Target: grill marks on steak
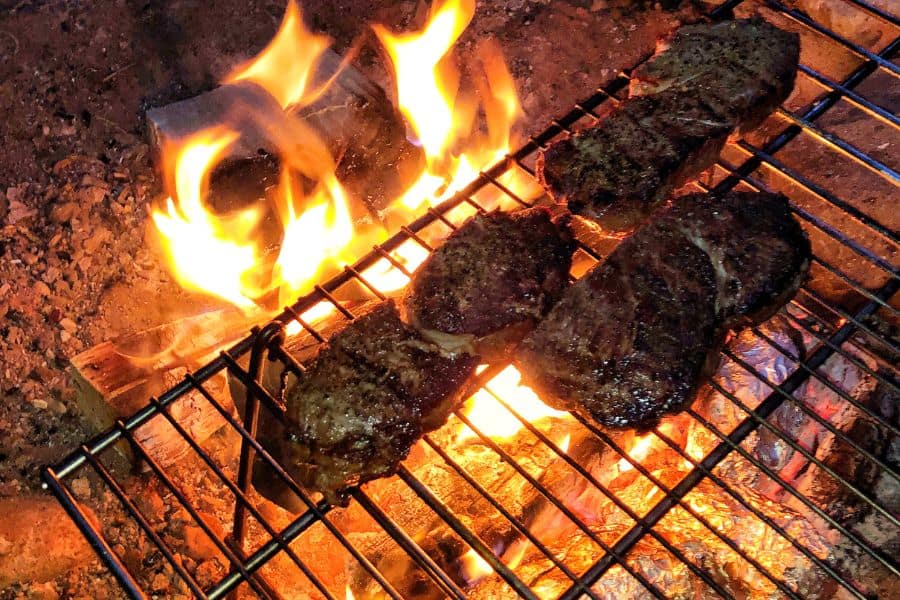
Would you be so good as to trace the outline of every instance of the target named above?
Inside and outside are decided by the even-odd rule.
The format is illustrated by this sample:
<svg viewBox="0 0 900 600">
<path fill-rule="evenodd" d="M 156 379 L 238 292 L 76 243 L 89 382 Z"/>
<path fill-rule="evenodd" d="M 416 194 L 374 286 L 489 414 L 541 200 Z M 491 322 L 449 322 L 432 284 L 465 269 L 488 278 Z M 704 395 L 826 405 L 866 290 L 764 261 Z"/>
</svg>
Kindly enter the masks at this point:
<svg viewBox="0 0 900 600">
<path fill-rule="evenodd" d="M 539 320 L 561 296 L 567 284 L 575 245 L 566 218 L 554 222 L 548 209 L 537 207 L 509 213 L 496 211 L 471 217 L 440 246 L 414 273 L 403 302 L 404 316 L 407 322 L 435 340 L 448 340 L 449 336 L 463 336 L 476 342 L 476 350 L 482 352 L 487 336 L 503 336 L 510 332 L 519 338 Z"/>
<path fill-rule="evenodd" d="M 799 58 L 799 36 L 778 29 L 762 19 L 751 19 L 681 27 L 666 47 L 632 75 L 630 96 L 595 126 L 553 144 L 539 156 L 536 167 L 539 179 L 558 201 L 565 201 L 572 212 L 591 218 L 610 231 L 628 231 L 646 219 L 652 209 L 678 185 L 713 164 L 728 136 L 737 129 L 752 129 L 791 94 Z"/>
<path fill-rule="evenodd" d="M 321 491 L 330 502 L 342 502 L 342 492 L 350 486 L 391 474 L 407 455 L 412 445 L 421 435 L 442 425 L 460 400 L 465 383 L 474 372 L 478 359 L 472 355 L 447 353 L 401 321 L 394 301 L 388 300 L 378 304 L 330 338 L 321 349 L 298 383 L 286 396 L 288 435 L 282 444 L 281 455 L 286 467 L 302 484 Z"/>
<path fill-rule="evenodd" d="M 784 196 L 760 193 L 733 192 L 721 197 L 700 194 L 684 197 L 621 243 L 605 262 L 596 266 L 569 290 L 534 331 L 526 337 L 515 355 L 524 381 L 555 408 L 578 411 L 602 423 L 617 426 L 649 424 L 663 414 L 689 404 L 703 378 L 712 370 L 726 331 L 765 320 L 796 292 L 808 272 L 811 250 L 805 234 L 790 213 Z"/>
</svg>

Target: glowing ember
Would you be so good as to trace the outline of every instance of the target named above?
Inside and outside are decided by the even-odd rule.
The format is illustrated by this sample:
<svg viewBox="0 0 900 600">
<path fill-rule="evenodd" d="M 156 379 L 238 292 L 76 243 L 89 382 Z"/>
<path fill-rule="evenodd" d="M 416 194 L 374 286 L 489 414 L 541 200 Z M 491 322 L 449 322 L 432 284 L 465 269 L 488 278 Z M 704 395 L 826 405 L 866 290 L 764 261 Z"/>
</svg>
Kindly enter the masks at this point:
<svg viewBox="0 0 900 600">
<path fill-rule="evenodd" d="M 278 102 L 284 108 L 304 103 L 309 81 L 322 54 L 329 46 L 331 41 L 326 37 L 312 33 L 305 27 L 300 9 L 294 0 L 290 0 L 280 27 L 270 44 L 256 57 L 247 64 L 241 66 L 227 78 L 226 82 L 246 80 L 254 82 L 268 91 Z"/>
<path fill-rule="evenodd" d="M 569 413 L 552 409 L 542 402 L 535 392 L 526 386 L 520 384 L 521 375 L 515 367 L 509 366 L 499 373 L 469 399 L 464 411 L 469 420 L 483 433 L 492 438 L 511 438 L 523 427 L 522 422 L 513 415 L 500 403 L 495 399 L 492 393 L 506 402 L 527 422 L 535 423 L 542 418 L 573 419 Z M 465 427 L 460 430 L 459 437 L 460 442 L 477 435 Z"/>
</svg>

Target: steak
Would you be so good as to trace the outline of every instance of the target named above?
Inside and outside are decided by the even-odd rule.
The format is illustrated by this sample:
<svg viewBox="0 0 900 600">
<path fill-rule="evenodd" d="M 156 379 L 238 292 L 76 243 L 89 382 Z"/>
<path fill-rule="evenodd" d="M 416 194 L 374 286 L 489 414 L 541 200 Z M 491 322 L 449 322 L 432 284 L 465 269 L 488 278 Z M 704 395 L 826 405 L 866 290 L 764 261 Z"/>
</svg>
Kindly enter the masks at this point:
<svg viewBox="0 0 900 600">
<path fill-rule="evenodd" d="M 685 196 L 621 243 L 604 262 L 596 266 L 567 291 L 537 328 L 524 339 L 514 357 L 526 383 L 554 408 L 577 411 L 609 426 L 648 426 L 664 413 L 681 409 L 691 401 L 704 378 L 716 365 L 717 354 L 728 331 L 765 321 L 795 293 L 808 273 L 811 249 L 804 232 L 790 214 L 786 197 L 764 193 L 732 192 L 720 197 L 700 194 Z"/>
<path fill-rule="evenodd" d="M 547 208 L 537 207 L 509 213 L 498 211 L 472 216 L 424 261 L 413 275 L 403 301 L 404 320 L 439 343 L 465 346 L 484 356 L 494 353 L 493 348 L 503 349 L 509 341 L 516 342 L 542 318 L 566 289 L 575 244 L 568 226 L 568 215 L 554 222 Z"/>
<path fill-rule="evenodd" d="M 632 73 L 630 96 L 652 95 L 671 88 L 692 89 L 717 109 L 718 116 L 728 119 L 732 126 L 748 130 L 754 128 L 790 95 L 794 85 L 799 57 L 799 35 L 781 30 L 759 17 L 749 19 L 726 21 L 714 24 L 695 24 L 679 28 L 671 39 L 659 46 L 657 54 Z"/>
<path fill-rule="evenodd" d="M 572 212 L 595 220 L 608 232 L 626 232 L 640 224 L 673 189 L 713 164 L 728 136 L 738 129 L 752 129 L 791 94 L 799 58 L 799 36 L 781 30 L 758 18 L 682 27 L 651 60 L 633 73 L 629 97 L 596 125 L 550 145 L 538 158 L 536 168 L 539 179 L 557 201 L 566 202 Z"/>
<path fill-rule="evenodd" d="M 300 484 L 322 492 L 330 502 L 342 502 L 347 487 L 392 474 L 421 435 L 442 425 L 461 400 L 465 385 L 477 365 L 477 357 L 447 352 L 402 322 L 394 302 L 388 300 L 380 303 L 333 335 L 320 350 L 296 385 L 286 395 L 287 434 L 282 442 L 281 461 Z"/>
</svg>

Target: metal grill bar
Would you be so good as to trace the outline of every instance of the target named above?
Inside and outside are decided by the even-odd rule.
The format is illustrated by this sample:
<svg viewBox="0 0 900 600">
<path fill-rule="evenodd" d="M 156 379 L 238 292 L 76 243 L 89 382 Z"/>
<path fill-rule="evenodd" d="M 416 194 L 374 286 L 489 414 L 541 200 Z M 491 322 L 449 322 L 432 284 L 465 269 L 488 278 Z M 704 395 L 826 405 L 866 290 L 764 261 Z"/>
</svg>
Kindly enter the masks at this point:
<svg viewBox="0 0 900 600">
<path fill-rule="evenodd" d="M 289 545 L 319 520 L 340 545 L 391 598 L 401 597 L 398 591 L 326 516 L 332 506 L 309 498 L 255 439 L 253 417 L 241 424 L 211 396 L 202 383 L 224 369 L 248 391 L 248 415 L 256 414 L 260 405 L 280 415 L 280 405 L 257 379 L 265 353 L 296 375 L 304 369 L 277 341 L 282 326 L 295 319 L 315 340 L 324 341 L 322 335 L 300 315 L 319 302 L 329 302 L 348 320 L 354 316 L 335 296 L 340 287 L 355 281 L 380 299 L 385 297 L 364 275 L 367 269 L 383 259 L 408 278 L 410 271 L 391 254 L 410 239 L 430 253 L 432 246 L 420 233 L 438 221 L 453 231 L 457 226 L 447 215 L 461 204 L 482 213 L 486 210 L 473 196 L 488 185 L 522 206 L 532 205 L 500 181 L 512 168 L 534 175 L 526 161 L 538 150 L 579 122 L 607 100 L 616 101 L 629 82 L 624 74 L 558 119 L 514 153 L 481 174 L 453 198 L 432 209 L 280 314 L 270 326 L 238 343 L 128 419 L 80 449 L 55 469 L 46 469 L 43 479 L 132 598 L 144 597 L 140 586 L 85 514 L 63 479 L 89 466 L 108 485 L 130 515 L 160 549 L 191 590 L 203 597 L 189 573 L 183 574 L 162 541 L 154 538 L 147 522 L 98 458 L 122 439 L 136 446 L 134 430 L 159 414 L 171 424 L 235 498 L 235 531 L 238 551 L 244 534 L 243 521 L 251 515 L 270 537 L 247 557 L 210 536 L 231 562 L 231 571 L 205 595 L 220 599 L 246 581 L 262 598 L 276 595 L 257 571 L 282 550 L 326 599 L 335 597 Z M 900 391 L 890 376 L 873 369 L 843 348 L 856 333 L 896 353 L 897 346 L 870 328 L 863 320 L 880 309 L 897 317 L 900 312 L 889 303 L 900 286 L 900 274 L 891 263 L 809 210 L 792 201 L 793 211 L 809 225 L 856 253 L 887 275 L 887 282 L 874 292 L 830 261 L 815 256 L 815 263 L 859 293 L 866 303 L 853 314 L 827 302 L 809 287 L 793 302 L 817 327 L 787 310 L 780 311 L 820 344 L 804 361 L 755 328 L 755 336 L 796 364 L 793 373 L 777 385 L 729 350 L 724 354 L 773 391 L 753 410 L 716 383 L 712 386 L 748 415 L 728 434 L 691 408 L 686 413 L 720 440 L 713 450 L 698 461 L 656 427 L 653 434 L 692 466 L 674 487 L 668 487 L 599 428 L 580 417 L 581 426 L 613 450 L 666 495 L 642 517 L 516 411 L 508 401 L 483 384 L 497 369 L 484 371 L 478 383 L 544 445 L 633 520 L 633 526 L 613 544 L 607 544 L 545 486 L 458 410 L 456 416 L 536 491 L 605 551 L 603 556 L 579 578 L 574 572 L 428 435 L 423 442 L 572 582 L 562 598 L 598 597 L 591 587 L 614 565 L 619 565 L 656 598 L 666 597 L 628 558 L 637 542 L 649 535 L 713 590 L 727 598 L 727 590 L 654 529 L 673 507 L 680 507 L 790 598 L 799 593 L 762 565 L 690 506 L 685 497 L 707 477 L 855 597 L 864 598 L 865 592 L 759 510 L 713 472 L 732 450 L 773 480 L 861 550 L 899 577 L 898 567 L 743 448 L 741 442 L 761 426 L 769 430 L 897 526 L 900 522 L 884 506 L 835 472 L 766 419 L 787 400 L 892 478 L 899 478 L 891 467 L 792 396 L 808 380 L 813 378 L 896 435 L 898 428 L 882 419 L 819 371 L 829 357 L 837 354 L 887 388 Z M 859 148 L 816 125 L 815 121 L 842 99 L 896 130 L 898 118 L 853 90 L 879 68 L 894 76 L 900 68 L 891 61 L 900 46 L 900 37 L 876 54 L 824 27 L 802 13 L 770 0 L 769 8 L 858 56 L 863 63 L 840 83 L 803 64 L 799 71 L 826 91 L 799 114 L 781 108 L 777 114 L 791 123 L 761 149 L 741 140 L 734 146 L 749 156 L 738 167 L 720 159 L 725 176 L 713 189 L 719 193 L 743 183 L 759 190 L 767 187 L 751 175 L 763 165 L 849 219 L 897 246 L 898 233 L 773 156 L 804 131 L 819 144 L 837 151 L 896 186 L 900 181 L 899 173 Z M 168 411 L 172 401 L 198 390 L 241 437 L 242 451 L 237 484 L 233 482 Z M 278 534 L 246 496 L 253 455 L 264 461 L 305 505 L 307 510 Z M 521 597 L 534 598 L 534 592 L 412 472 L 401 466 L 398 478 L 460 537 Z M 356 488 L 351 496 L 443 593 L 460 599 L 466 594 L 403 529 L 364 492 Z M 173 479 L 156 463 L 149 463 L 153 471 L 207 534 L 211 533 Z M 897 18 L 863 0 L 846 0 L 862 10 L 900 27 Z M 714 19 L 725 15 L 742 0 L 730 0 L 710 13 Z M 806 305 L 811 304 L 839 322 L 837 330 Z M 580 249 L 595 260 L 602 258 L 583 243 Z M 250 353 L 250 369 L 241 368 L 238 360 Z M 897 370 L 875 354 L 874 358 L 889 371 Z M 139 456 L 148 458 L 145 450 L 137 444 Z"/>
<path fill-rule="evenodd" d="M 651 528 L 657 523 L 704 478 L 703 472 L 712 470 L 717 465 L 768 417 L 784 400 L 778 392 L 773 392 L 752 412 L 760 418 L 760 422 L 749 417 L 745 419 L 713 450 L 699 463 L 703 468 L 695 468 L 666 496 L 652 508 L 645 518 Z M 626 533 L 614 548 L 621 554 L 629 551 L 647 531 L 644 525 L 639 523 Z M 613 562 L 606 554 L 581 578 L 588 584 L 593 584 L 612 566 Z M 808 378 L 804 372 L 796 372 L 782 383 L 782 388 L 792 394 Z M 852 334 L 855 328 L 851 323 L 846 323 L 830 338 L 834 344 L 841 344 Z M 807 362 L 815 368 L 821 366 L 833 353 L 827 348 L 820 348 Z M 883 298 L 892 296 L 900 287 L 892 280 L 877 294 Z M 875 303 L 870 303 L 856 314 L 861 318 L 874 312 Z M 561 600 L 574 600 L 577 596 L 577 592 L 572 588 L 561 596 Z M 717 388 L 720 393 L 728 393 L 724 388 Z"/>
</svg>

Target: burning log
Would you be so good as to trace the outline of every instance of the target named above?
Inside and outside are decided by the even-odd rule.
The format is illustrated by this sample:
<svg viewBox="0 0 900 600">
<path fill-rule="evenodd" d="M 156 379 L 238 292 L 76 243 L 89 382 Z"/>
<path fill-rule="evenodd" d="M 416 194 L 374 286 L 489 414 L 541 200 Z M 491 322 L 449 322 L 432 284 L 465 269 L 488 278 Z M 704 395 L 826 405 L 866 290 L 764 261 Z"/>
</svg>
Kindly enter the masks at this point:
<svg viewBox="0 0 900 600">
<path fill-rule="evenodd" d="M 371 211 L 379 211 L 402 192 L 404 187 L 422 168 L 422 152 L 407 140 L 404 121 L 383 90 L 331 50 L 325 50 L 321 55 L 316 79 L 328 87 L 312 102 L 289 115 L 309 126 L 322 138 L 338 162 L 337 176 L 353 195 L 362 200 Z M 241 136 L 229 148 L 223 158 L 229 170 L 247 171 L 253 179 L 263 180 L 274 177 L 277 172 L 275 161 L 260 161 L 260 151 L 273 156 L 279 149 L 265 123 L 246 117 L 247 107 L 252 107 L 256 114 L 281 114 L 282 108 L 270 93 L 254 82 L 243 80 L 226 84 L 192 98 L 146 111 L 147 133 L 154 152 L 159 155 L 166 144 L 186 138 L 192 134 L 227 123 L 235 124 Z"/>
<path fill-rule="evenodd" d="M 117 419 L 124 419 L 145 406 L 149 397 L 161 393 L 175 384 L 187 373 L 187 369 L 202 363 L 231 341 L 235 340 L 242 330 L 228 325 L 231 311 L 215 311 L 182 319 L 111 341 L 105 341 L 71 358 L 70 374 L 77 392 L 77 403 L 86 421 L 98 431 L 113 427 Z M 188 444 L 164 418 L 157 416 L 135 430 L 135 437 L 153 459 L 165 467 L 175 463 L 190 451 Z M 171 415 L 201 444 L 226 423 L 221 415 L 197 390 L 169 405 Z M 233 411 L 234 407 L 224 371 L 205 383 L 204 388 L 227 410 Z M 116 448 L 129 459 L 134 458 L 130 449 L 124 442 Z"/>
</svg>

